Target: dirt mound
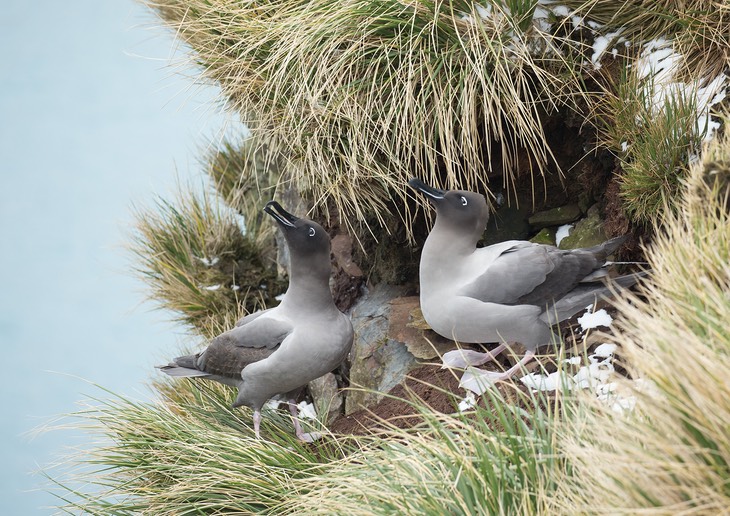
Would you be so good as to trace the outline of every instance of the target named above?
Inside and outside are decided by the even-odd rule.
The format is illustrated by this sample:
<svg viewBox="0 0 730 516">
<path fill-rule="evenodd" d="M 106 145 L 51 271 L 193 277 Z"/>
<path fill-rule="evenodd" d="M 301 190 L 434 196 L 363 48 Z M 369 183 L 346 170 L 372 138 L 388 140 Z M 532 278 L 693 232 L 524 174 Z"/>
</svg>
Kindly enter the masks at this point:
<svg viewBox="0 0 730 516">
<path fill-rule="evenodd" d="M 457 412 L 459 403 L 466 395 L 467 391 L 459 387 L 460 372 L 441 368 L 437 365 L 424 365 L 410 373 L 404 382 L 397 386 L 379 402 L 366 409 L 358 411 L 348 416 L 341 416 L 330 425 L 330 430 L 337 434 L 352 434 L 361 435 L 384 429 L 390 425 L 400 428 L 409 428 L 421 422 L 421 418 L 411 402 L 418 400 L 434 411 L 447 414 Z M 497 384 L 497 388 L 507 399 L 515 397 L 515 389 L 524 391 L 524 387 L 511 382 Z M 483 396 L 477 400 L 482 406 L 486 403 Z"/>
</svg>

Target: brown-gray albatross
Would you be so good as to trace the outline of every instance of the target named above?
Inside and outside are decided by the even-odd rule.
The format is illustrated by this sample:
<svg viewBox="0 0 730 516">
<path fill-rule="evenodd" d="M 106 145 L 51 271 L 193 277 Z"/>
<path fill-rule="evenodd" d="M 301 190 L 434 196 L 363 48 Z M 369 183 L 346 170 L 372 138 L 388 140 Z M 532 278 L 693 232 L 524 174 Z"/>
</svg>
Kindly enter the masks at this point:
<svg viewBox="0 0 730 516">
<path fill-rule="evenodd" d="M 604 280 L 607 275 L 605 267 L 606 258 L 622 244 L 626 237 L 614 238 L 595 247 L 569 250 L 518 240 L 507 241 L 481 248 L 476 248 L 490 216 L 485 197 L 473 192 L 458 190 L 447 191 L 434 188 L 417 179 L 410 179 L 409 186 L 426 196 L 436 210 L 436 219 L 422 249 L 419 274 L 421 310 L 426 321 L 438 334 L 461 343 L 479 343 L 500 342 L 499 346 L 488 354 L 463 349 L 446 353 L 443 358 L 444 366 L 461 368 L 483 364 L 493 359 L 513 342 L 520 342 L 527 350 L 523 358 L 513 367 L 502 373 L 477 371 L 487 384 L 509 378 L 533 358 L 537 347 L 549 344 L 556 339 L 550 327 L 572 316 L 601 297 L 610 297 L 612 291 Z M 633 274 L 612 279 L 609 283 L 616 289 L 625 288 L 635 283 L 641 274 Z"/>
<path fill-rule="evenodd" d="M 262 405 L 275 395 L 284 395 L 288 401 L 297 438 L 309 442 L 317 436 L 303 433 L 297 417 L 296 396 L 307 383 L 335 369 L 346 357 L 353 342 L 353 330 L 349 317 L 338 310 L 333 300 L 329 285 L 331 271 L 330 238 L 321 226 L 310 220 L 298 218 L 284 210 L 278 203 L 270 201 L 263 210 L 276 220 L 289 248 L 290 262 L 289 286 L 280 304 L 276 307 L 250 314 L 240 320 L 235 327 L 213 339 L 205 350 L 199 353 L 174 359 L 169 365 L 159 368 L 170 376 L 199 377 L 216 381 L 239 388 L 233 407 L 248 406 L 254 410 L 253 418 L 255 434 L 259 437 Z"/>
</svg>

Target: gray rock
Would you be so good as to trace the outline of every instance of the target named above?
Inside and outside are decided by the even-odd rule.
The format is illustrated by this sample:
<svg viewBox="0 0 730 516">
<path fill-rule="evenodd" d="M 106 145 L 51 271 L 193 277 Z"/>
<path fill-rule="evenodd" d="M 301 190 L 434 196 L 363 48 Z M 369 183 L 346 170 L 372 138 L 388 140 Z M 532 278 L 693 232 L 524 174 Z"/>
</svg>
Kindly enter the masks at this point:
<svg viewBox="0 0 730 516">
<path fill-rule="evenodd" d="M 345 405 L 345 414 L 350 414 L 380 400 L 383 393 L 387 392 L 403 380 L 408 372 L 417 364 L 416 358 L 408 350 L 404 343 L 390 338 L 390 317 L 392 310 L 391 301 L 405 293 L 403 288 L 384 284 L 380 284 L 370 290 L 353 306 L 351 315 L 355 334 L 355 339 L 351 353 L 350 388 L 347 393 Z"/>
<path fill-rule="evenodd" d="M 343 397 L 338 388 L 338 383 L 336 377 L 333 373 L 329 373 L 312 381 L 308 385 L 309 391 L 312 397 L 318 417 L 323 423 L 328 424 L 340 415 L 343 411 L 344 404 Z"/>
<path fill-rule="evenodd" d="M 581 209 L 576 203 L 536 213 L 528 219 L 529 224 L 536 229 L 552 226 L 557 226 L 569 223 L 578 219 L 581 214 Z"/>
<path fill-rule="evenodd" d="M 593 205 L 588 211 L 586 217 L 577 222 L 571 231 L 569 236 L 565 237 L 560 243 L 559 248 L 564 249 L 574 249 L 584 247 L 589 247 L 600 244 L 608 239 L 597 205 Z"/>
<path fill-rule="evenodd" d="M 420 309 L 419 298 L 415 296 L 397 298 L 391 301 L 391 308 L 389 320 L 389 338 L 395 341 L 402 342 L 406 345 L 408 351 L 418 359 L 425 360 L 432 360 L 457 347 L 455 342 L 436 334 L 425 321 Z"/>
</svg>

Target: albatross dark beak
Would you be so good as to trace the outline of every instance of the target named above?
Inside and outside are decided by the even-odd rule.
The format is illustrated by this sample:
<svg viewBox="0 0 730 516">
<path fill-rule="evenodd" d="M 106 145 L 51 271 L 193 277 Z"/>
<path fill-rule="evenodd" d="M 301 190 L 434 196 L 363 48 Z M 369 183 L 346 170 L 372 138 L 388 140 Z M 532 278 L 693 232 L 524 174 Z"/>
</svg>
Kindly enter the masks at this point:
<svg viewBox="0 0 730 516">
<path fill-rule="evenodd" d="M 446 191 L 431 187 L 422 181 L 416 178 L 413 178 L 408 181 L 409 186 L 410 186 L 415 190 L 427 196 L 430 200 L 434 200 L 436 201 L 441 200 L 444 198 Z"/>
<path fill-rule="evenodd" d="M 283 208 L 280 204 L 272 200 L 267 203 L 263 209 L 263 211 L 273 217 L 280 225 L 292 228 L 296 227 L 295 222 L 299 220 L 298 218 L 285 210 Z"/>
</svg>

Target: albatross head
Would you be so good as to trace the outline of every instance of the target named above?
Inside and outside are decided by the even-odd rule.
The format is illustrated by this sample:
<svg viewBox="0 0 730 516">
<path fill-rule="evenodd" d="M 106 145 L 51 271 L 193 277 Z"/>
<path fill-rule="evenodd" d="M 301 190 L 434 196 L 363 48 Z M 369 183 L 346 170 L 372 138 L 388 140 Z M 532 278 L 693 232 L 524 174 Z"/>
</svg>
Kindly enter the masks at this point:
<svg viewBox="0 0 730 516">
<path fill-rule="evenodd" d="M 330 248 L 330 237 L 320 225 L 313 221 L 303 218 L 299 218 L 288 212 L 278 203 L 272 200 L 267 203 L 263 209 L 268 214 L 274 218 L 280 228 L 289 248 L 291 255 L 306 256 L 325 253 L 329 256 Z"/>
<path fill-rule="evenodd" d="M 415 178 L 410 180 L 408 184 L 417 191 L 425 195 L 434 207 L 437 215 L 436 224 L 440 227 L 446 228 L 453 234 L 460 234 L 473 240 L 475 244 L 481 236 L 486 226 L 489 216 L 489 210 L 484 196 L 478 193 L 460 190 L 442 190 L 434 188 Z"/>
</svg>

